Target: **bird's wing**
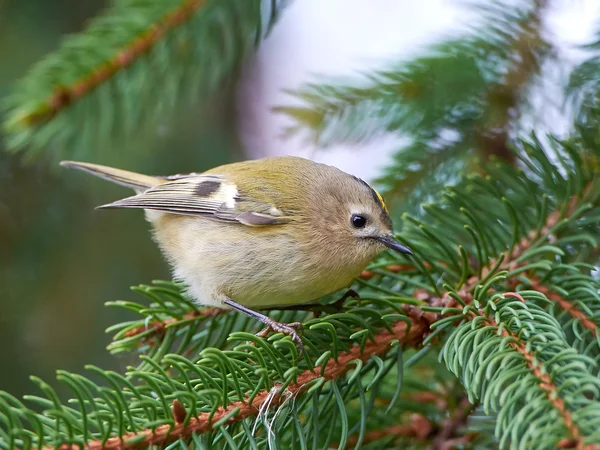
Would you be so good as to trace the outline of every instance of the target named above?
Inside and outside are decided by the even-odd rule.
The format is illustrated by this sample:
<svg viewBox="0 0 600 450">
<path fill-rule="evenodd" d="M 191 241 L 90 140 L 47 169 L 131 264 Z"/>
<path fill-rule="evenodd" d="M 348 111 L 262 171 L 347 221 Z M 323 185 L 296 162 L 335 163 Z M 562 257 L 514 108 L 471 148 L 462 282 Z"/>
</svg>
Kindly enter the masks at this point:
<svg viewBox="0 0 600 450">
<path fill-rule="evenodd" d="M 191 174 L 187 176 L 181 174 L 174 177 L 165 177 L 167 181 L 157 186 L 152 187 L 137 195 L 122 199 L 98 208 L 136 208 L 156 210 L 174 214 L 203 216 L 217 220 L 229 222 L 236 222 L 251 226 L 275 225 L 289 222 L 290 217 L 278 209 L 272 204 L 256 201 L 239 192 L 236 185 L 221 175 L 209 174 Z"/>
</svg>

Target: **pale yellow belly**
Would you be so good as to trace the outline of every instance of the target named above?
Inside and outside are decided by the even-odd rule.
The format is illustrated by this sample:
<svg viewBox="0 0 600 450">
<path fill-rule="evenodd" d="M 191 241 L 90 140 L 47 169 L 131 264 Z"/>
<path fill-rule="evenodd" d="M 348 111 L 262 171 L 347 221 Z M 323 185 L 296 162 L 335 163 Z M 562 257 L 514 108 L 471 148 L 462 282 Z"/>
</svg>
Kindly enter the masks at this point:
<svg viewBox="0 0 600 450">
<path fill-rule="evenodd" d="M 224 299 L 229 298 L 245 306 L 255 309 L 311 303 L 326 295 L 349 285 L 367 263 L 355 263 L 350 266 L 342 264 L 330 266 L 315 263 L 314 256 L 287 233 L 284 228 L 275 233 L 265 230 L 232 224 L 228 225 L 194 217 L 169 216 L 155 234 L 155 238 L 173 266 L 175 275 L 189 286 L 189 293 L 199 304 L 221 306 Z"/>
</svg>

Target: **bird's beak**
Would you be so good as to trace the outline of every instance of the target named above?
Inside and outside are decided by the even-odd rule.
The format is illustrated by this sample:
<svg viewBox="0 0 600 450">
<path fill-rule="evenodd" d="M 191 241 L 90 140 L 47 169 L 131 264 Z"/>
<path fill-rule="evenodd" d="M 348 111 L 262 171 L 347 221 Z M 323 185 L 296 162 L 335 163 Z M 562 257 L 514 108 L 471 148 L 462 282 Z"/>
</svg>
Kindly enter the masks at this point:
<svg viewBox="0 0 600 450">
<path fill-rule="evenodd" d="M 390 249 L 397 251 L 404 254 L 413 255 L 413 252 L 407 247 L 395 240 L 392 235 L 384 235 L 376 238 L 376 239 Z"/>
</svg>

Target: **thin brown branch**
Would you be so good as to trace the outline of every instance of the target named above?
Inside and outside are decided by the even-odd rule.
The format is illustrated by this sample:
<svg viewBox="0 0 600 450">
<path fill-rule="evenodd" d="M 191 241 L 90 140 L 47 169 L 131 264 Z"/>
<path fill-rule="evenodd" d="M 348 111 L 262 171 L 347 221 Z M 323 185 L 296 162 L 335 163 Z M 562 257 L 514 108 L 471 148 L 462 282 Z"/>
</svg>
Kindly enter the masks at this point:
<svg viewBox="0 0 600 450">
<path fill-rule="evenodd" d="M 416 440 L 421 441 L 425 441 L 435 429 L 434 426 L 428 418 L 420 414 L 414 413 L 410 417 L 410 423 L 394 425 L 380 430 L 374 430 L 369 432 L 364 435 L 362 443 L 363 445 L 391 437 L 393 442 L 403 438 L 410 438 L 412 443 Z M 348 440 L 347 447 L 354 447 L 358 442 L 358 436 L 351 436 Z"/>
<path fill-rule="evenodd" d="M 398 321 L 392 326 L 391 331 L 385 330 L 375 335 L 375 342 L 368 342 L 362 352 L 358 345 L 347 352 L 339 353 L 337 360 L 333 359 L 328 360 L 324 367 L 320 366 L 313 371 L 308 370 L 298 375 L 296 382 L 290 383 L 284 392 L 265 390 L 256 395 L 251 403 L 244 401 L 233 402 L 226 406 L 218 409 L 211 417 L 211 413 L 203 413 L 196 417 L 191 419 L 187 425 L 178 424 L 174 426 L 164 425 L 156 427 L 154 431 L 149 429 L 138 432 L 125 434 L 122 439 L 115 437 L 110 438 L 103 444 L 101 440 L 93 440 L 86 444 L 86 450 L 129 450 L 147 448 L 154 445 L 163 446 L 182 438 L 189 438 L 192 434 L 209 432 L 214 424 L 227 416 L 239 408 L 238 412 L 225 421 L 224 426 L 243 420 L 248 417 L 258 414 L 259 410 L 274 408 L 280 405 L 284 399 L 290 396 L 297 396 L 306 390 L 308 383 L 320 377 L 330 380 L 338 378 L 342 376 L 354 366 L 348 366 L 351 361 L 358 359 L 366 361 L 375 355 L 385 354 L 390 348 L 390 343 L 396 340 L 410 346 L 415 346 L 422 342 L 428 332 L 430 323 L 425 319 L 431 315 L 411 315 L 412 324 L 410 326 L 404 321 Z M 80 445 L 72 444 L 64 444 L 58 447 L 59 450 L 78 450 Z M 44 450 L 52 450 L 56 447 L 45 447 Z M 127 443 L 133 439 L 136 443 Z M 138 441 L 142 435 L 144 439 Z"/>
<path fill-rule="evenodd" d="M 469 402 L 467 398 L 464 397 L 451 416 L 444 420 L 440 428 L 436 433 L 429 450 L 444 450 L 449 449 L 456 439 L 468 439 L 472 440 L 475 436 L 473 433 L 460 435 L 457 432 L 462 428 L 466 426 L 467 421 L 475 406 Z"/>
<path fill-rule="evenodd" d="M 419 391 L 417 392 L 408 392 L 402 395 L 402 397 L 410 401 L 420 404 L 429 403 L 434 403 L 439 410 L 443 410 L 447 407 L 447 403 L 442 393 L 434 391 Z"/>
<path fill-rule="evenodd" d="M 213 307 L 197 310 L 195 310 L 179 318 L 173 318 L 160 321 L 155 320 L 145 325 L 134 328 L 126 332 L 124 336 L 126 338 L 135 336 L 146 332 L 150 330 L 154 330 L 152 332 L 145 336 L 145 338 L 151 337 L 156 334 L 162 333 L 166 330 L 167 326 L 176 324 L 179 322 L 183 322 L 195 318 L 213 317 L 229 311 L 224 309 Z"/>
<path fill-rule="evenodd" d="M 591 332 L 594 337 L 598 335 L 598 328 L 595 322 L 573 304 L 546 286 L 542 285 L 537 277 L 533 277 L 529 279 L 530 286 L 535 290 L 542 293 L 550 300 L 551 300 L 557 304 L 564 310 L 568 312 L 573 318 L 578 319 L 583 326 Z"/>
<path fill-rule="evenodd" d="M 52 119 L 62 110 L 83 97 L 111 78 L 118 72 L 131 65 L 139 58 L 150 50 L 171 30 L 181 25 L 193 16 L 197 9 L 204 4 L 207 0 L 184 0 L 181 5 L 163 16 L 156 22 L 149 25 L 146 30 L 111 58 L 95 68 L 88 74 L 68 86 L 58 86 L 50 97 L 32 112 L 24 116 L 21 120 L 28 125 L 35 125 Z"/>
</svg>

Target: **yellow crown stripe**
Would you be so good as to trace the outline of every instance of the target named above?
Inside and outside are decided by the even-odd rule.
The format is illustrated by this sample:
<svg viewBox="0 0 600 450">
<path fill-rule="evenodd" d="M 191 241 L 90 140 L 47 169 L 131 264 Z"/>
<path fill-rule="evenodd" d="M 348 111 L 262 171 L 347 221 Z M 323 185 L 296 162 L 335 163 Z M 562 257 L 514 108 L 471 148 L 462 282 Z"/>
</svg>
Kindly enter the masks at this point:
<svg viewBox="0 0 600 450">
<path fill-rule="evenodd" d="M 366 183 L 369 187 L 375 194 L 379 202 L 381 207 L 383 208 L 386 213 L 389 213 L 388 209 L 385 203 L 383 198 L 376 189 L 373 188 L 370 184 Z"/>
<path fill-rule="evenodd" d="M 377 190 L 373 189 L 383 209 L 387 212 L 389 212 L 385 203 L 382 196 L 381 196 Z"/>
</svg>

